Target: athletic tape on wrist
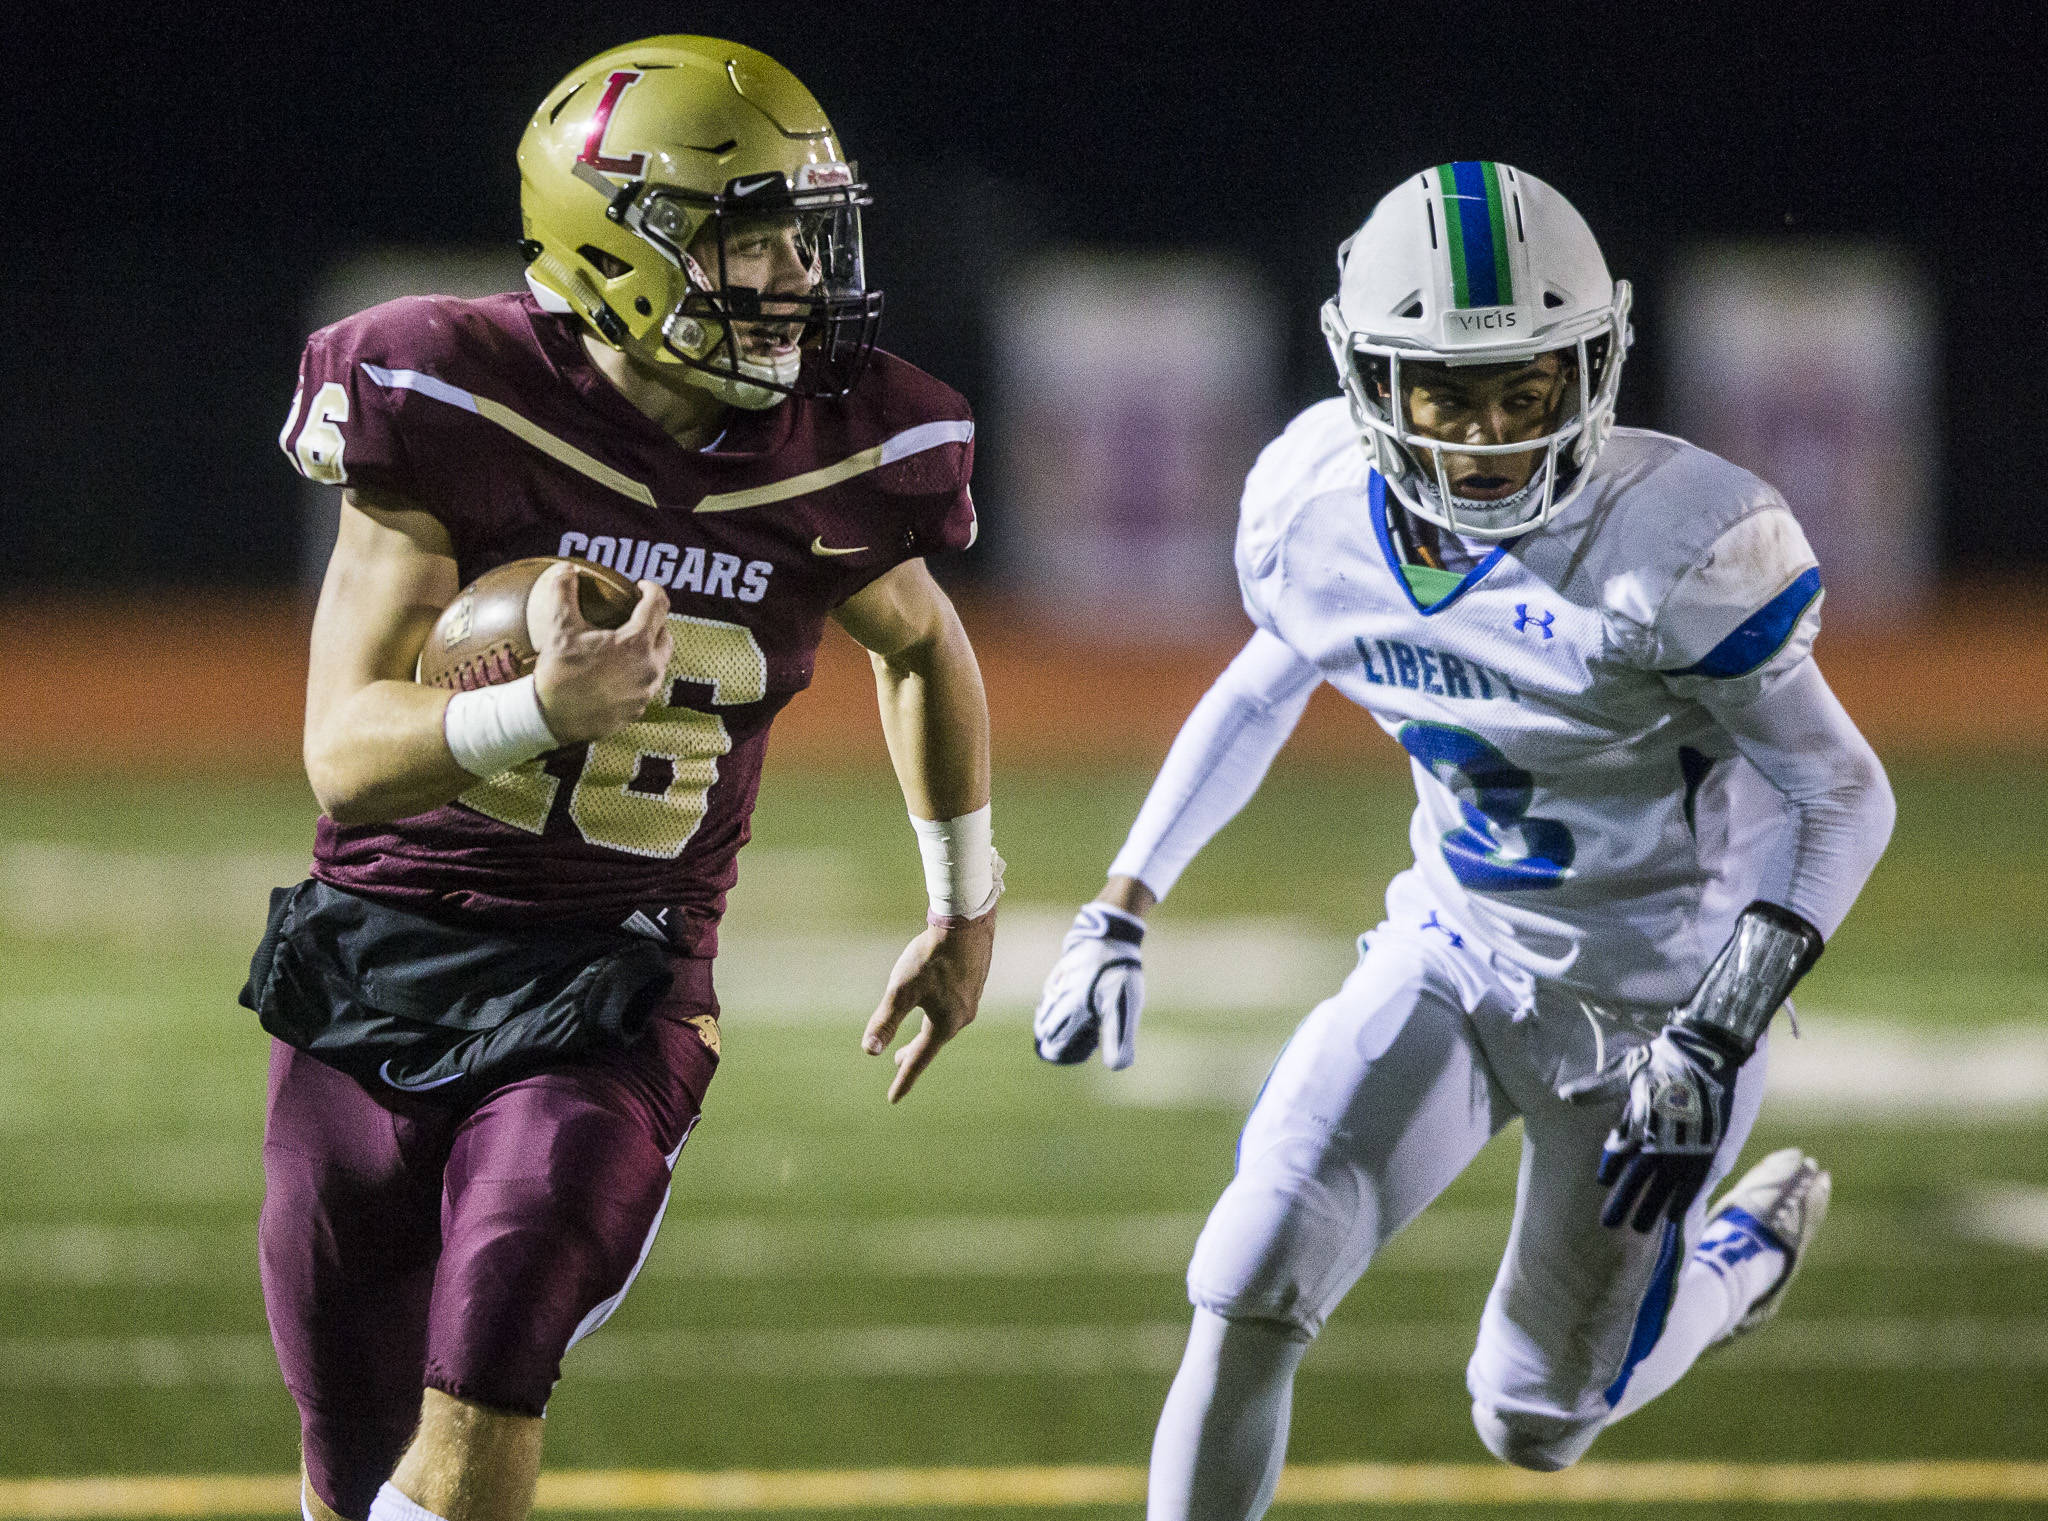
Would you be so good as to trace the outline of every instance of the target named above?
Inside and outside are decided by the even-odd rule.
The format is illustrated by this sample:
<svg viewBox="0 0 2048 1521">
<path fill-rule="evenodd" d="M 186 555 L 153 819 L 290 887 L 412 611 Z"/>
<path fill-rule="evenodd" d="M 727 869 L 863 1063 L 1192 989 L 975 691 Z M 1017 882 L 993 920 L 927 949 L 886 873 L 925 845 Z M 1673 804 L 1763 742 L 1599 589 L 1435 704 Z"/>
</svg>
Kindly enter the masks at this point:
<svg viewBox="0 0 2048 1521">
<path fill-rule="evenodd" d="M 452 697 L 445 710 L 443 728 L 449 750 L 458 765 L 475 776 L 486 778 L 559 747 L 562 743 L 549 728 L 538 698 L 535 676 L 527 675 L 511 682 L 460 692 Z"/>
<path fill-rule="evenodd" d="M 992 884 L 986 897 L 971 911 L 960 914 L 943 914 L 928 906 L 927 923 L 933 927 L 949 929 L 982 918 L 994 909 L 1004 890 L 1003 876 L 1006 862 L 991 849 Z"/>
<path fill-rule="evenodd" d="M 928 918 L 934 923 L 979 918 L 992 907 L 1001 889 L 1001 862 L 994 850 L 992 836 L 992 805 L 985 805 L 974 812 L 941 822 L 910 816 L 919 844 L 929 900 Z"/>
<path fill-rule="evenodd" d="M 987 899 L 993 879 L 992 805 L 986 805 L 974 812 L 941 822 L 910 817 L 917 835 L 932 914 L 964 917 Z"/>
<path fill-rule="evenodd" d="M 1718 1032 L 1736 1041 L 1746 1056 L 1796 984 L 1822 953 L 1823 943 L 1819 931 L 1799 916 L 1775 904 L 1757 902 L 1744 909 L 1730 937 L 1675 1022 Z"/>
</svg>

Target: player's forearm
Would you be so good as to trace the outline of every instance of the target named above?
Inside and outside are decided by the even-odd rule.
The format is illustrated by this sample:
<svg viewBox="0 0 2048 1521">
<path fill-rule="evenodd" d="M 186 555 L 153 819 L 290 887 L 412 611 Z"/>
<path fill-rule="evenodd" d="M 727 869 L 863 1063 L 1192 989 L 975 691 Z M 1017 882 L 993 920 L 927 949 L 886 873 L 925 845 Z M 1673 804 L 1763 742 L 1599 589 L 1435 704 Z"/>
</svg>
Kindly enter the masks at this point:
<svg viewBox="0 0 2048 1521">
<path fill-rule="evenodd" d="M 302 758 L 322 811 L 340 824 L 372 823 L 419 814 L 447 801 L 476 780 L 456 763 L 443 734 L 449 693 L 410 680 L 430 628 L 457 591 L 457 567 L 448 533 L 437 518 L 407 502 L 350 489 L 344 496 L 337 539 L 313 619 Z"/>
<path fill-rule="evenodd" d="M 444 804 L 478 780 L 455 761 L 442 728 L 450 693 L 400 680 L 372 681 L 309 717 L 304 740 L 304 758 L 309 781 L 323 812 L 339 824 L 365 824 L 412 816 Z"/>
<path fill-rule="evenodd" d="M 1825 682 L 1817 666 L 1810 659 L 1769 692 L 1742 707 L 1716 713 L 1743 755 L 1787 800 L 1792 814 L 1772 850 L 1759 895 L 1797 913 L 1830 938 L 1849 910 L 1887 844 L 1896 816 L 1894 799 L 1881 763 Z"/>
<path fill-rule="evenodd" d="M 1175 740 L 1124 845 L 1110 867 L 1110 884 L 1099 900 L 1140 915 L 1167 893 L 1196 854 L 1253 797 L 1276 755 L 1292 733 L 1320 679 L 1314 667 L 1274 636 L 1260 631 L 1251 640 L 1192 711 Z"/>
<path fill-rule="evenodd" d="M 986 696 L 976 658 L 963 628 L 948 606 L 946 615 L 921 637 L 885 655 L 871 652 L 882 724 L 890 756 L 909 811 L 918 818 L 946 821 L 983 809 L 990 801 L 989 723 Z"/>
</svg>

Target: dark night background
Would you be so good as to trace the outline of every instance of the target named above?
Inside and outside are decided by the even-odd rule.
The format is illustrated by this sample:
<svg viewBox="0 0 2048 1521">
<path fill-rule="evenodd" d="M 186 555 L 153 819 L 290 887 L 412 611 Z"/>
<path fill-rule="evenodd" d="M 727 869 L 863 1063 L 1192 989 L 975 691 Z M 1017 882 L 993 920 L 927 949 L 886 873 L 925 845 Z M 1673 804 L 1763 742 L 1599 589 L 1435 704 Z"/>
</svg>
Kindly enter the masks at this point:
<svg viewBox="0 0 2048 1521">
<path fill-rule="evenodd" d="M 980 398 L 988 373 L 980 316 L 1014 254 L 1044 242 L 1227 248 L 1267 272 L 1290 320 L 1289 399 L 1299 405 L 1334 389 L 1314 310 L 1334 284 L 1333 248 L 1397 177 L 1458 156 L 1503 158 L 1556 184 L 1589 218 L 1615 271 L 1637 281 L 1639 346 L 1621 398 L 1624 422 L 1659 419 L 1658 279 L 1677 248 L 1696 236 L 1877 236 L 1913 252 L 1940 305 L 1943 569 L 2039 574 L 2048 557 L 2040 470 L 2048 403 L 2048 300 L 2044 300 L 2043 25 L 2038 7 L 1383 5 L 1118 6 L 621 4 L 576 7 L 509 0 L 490 6 L 177 7 L 119 26 L 107 10 L 60 6 L 0 22 L 9 76 L 3 105 L 8 217 L 0 235 L 15 312 L 0 396 L 0 573 L 13 588 L 291 583 L 297 571 L 298 483 L 274 448 L 305 324 L 304 293 L 332 260 L 363 243 L 485 243 L 517 236 L 516 141 L 531 107 L 569 67 L 617 42 L 668 30 L 724 35 L 770 51 L 816 92 L 879 194 L 869 225 L 871 272 L 890 297 L 883 341 Z"/>
</svg>

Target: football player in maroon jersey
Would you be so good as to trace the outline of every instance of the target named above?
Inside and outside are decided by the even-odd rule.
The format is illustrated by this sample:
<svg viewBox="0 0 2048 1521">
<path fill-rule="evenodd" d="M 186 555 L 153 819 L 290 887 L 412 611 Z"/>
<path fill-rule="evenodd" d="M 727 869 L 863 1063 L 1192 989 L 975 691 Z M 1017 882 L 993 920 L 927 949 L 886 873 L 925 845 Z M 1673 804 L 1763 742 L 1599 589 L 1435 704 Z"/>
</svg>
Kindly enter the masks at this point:
<svg viewBox="0 0 2048 1521">
<path fill-rule="evenodd" d="M 859 217 L 868 200 L 819 105 L 789 72 L 751 48 L 667 36 L 613 51 L 572 72 L 540 105 L 519 148 L 529 291 L 475 300 L 428 297 L 383 305 L 314 334 L 280 444 L 306 476 L 345 488 L 341 527 L 314 624 L 304 757 L 321 808 L 312 880 L 279 897 L 247 995 L 271 1028 L 303 1032 L 272 1050 L 261 1251 L 266 1300 L 283 1374 L 302 1411 L 305 1510 L 311 1521 L 517 1521 L 532 1505 L 545 1404 L 567 1347 L 610 1315 L 646 1253 L 718 1056 L 711 964 L 774 713 L 807 684 L 828 616 L 872 652 L 887 743 L 923 852 L 933 909 L 894 969 L 862 1044 L 879 1055 L 914 1009 L 924 1021 L 896 1056 L 893 1103 L 974 1014 L 990 958 L 1001 868 L 990 841 L 987 709 L 973 650 L 922 557 L 973 543 L 971 414 L 956 392 L 873 346 L 881 296 L 865 287 Z M 591 559 L 639 582 L 634 616 L 614 631 L 585 624 L 568 568 L 549 570 L 529 603 L 539 661 L 530 676 L 453 695 L 411 679 L 426 633 L 459 588 L 497 565 L 531 555 Z"/>
</svg>

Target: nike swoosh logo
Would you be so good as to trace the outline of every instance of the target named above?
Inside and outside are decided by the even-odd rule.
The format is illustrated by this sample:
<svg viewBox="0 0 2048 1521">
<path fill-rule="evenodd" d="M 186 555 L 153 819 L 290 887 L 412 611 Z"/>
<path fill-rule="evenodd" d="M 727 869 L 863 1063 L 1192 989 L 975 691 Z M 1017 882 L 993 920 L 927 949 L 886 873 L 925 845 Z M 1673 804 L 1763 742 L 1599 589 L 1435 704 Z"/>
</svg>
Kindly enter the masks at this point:
<svg viewBox="0 0 2048 1521">
<path fill-rule="evenodd" d="M 442 1078 L 429 1081 L 409 1081 L 393 1076 L 390 1071 L 391 1060 L 387 1059 L 379 1068 L 379 1077 L 388 1085 L 402 1092 L 417 1093 L 430 1091 L 461 1079 L 466 1074 L 458 1072 Z"/>
<path fill-rule="evenodd" d="M 815 555 L 823 557 L 846 555 L 864 552 L 869 546 L 857 546 L 845 548 L 836 548 L 825 545 L 821 537 L 814 537 L 810 551 Z"/>
</svg>

